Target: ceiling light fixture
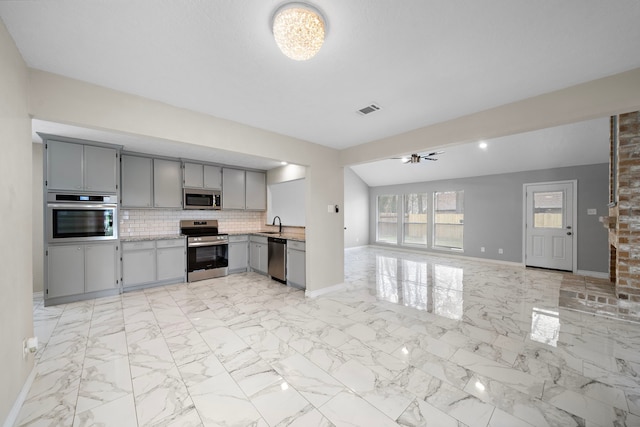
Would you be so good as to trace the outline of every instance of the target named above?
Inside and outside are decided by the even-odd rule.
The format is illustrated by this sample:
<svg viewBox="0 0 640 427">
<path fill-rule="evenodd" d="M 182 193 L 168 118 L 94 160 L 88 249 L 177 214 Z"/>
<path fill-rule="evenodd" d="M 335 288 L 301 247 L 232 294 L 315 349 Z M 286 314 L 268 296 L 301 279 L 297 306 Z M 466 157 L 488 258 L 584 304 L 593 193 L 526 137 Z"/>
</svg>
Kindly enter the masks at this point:
<svg viewBox="0 0 640 427">
<path fill-rule="evenodd" d="M 326 21 L 321 13 L 317 8 L 305 3 L 286 3 L 280 7 L 274 12 L 272 20 L 272 30 L 276 43 L 283 54 L 292 59 L 299 61 L 304 61 L 310 59 L 315 56 L 322 46 L 325 38 L 327 28 Z"/>
<path fill-rule="evenodd" d="M 489 146 L 488 145 L 486 142 L 482 141 L 479 144 L 479 148 L 484 149 L 485 149 Z"/>
</svg>

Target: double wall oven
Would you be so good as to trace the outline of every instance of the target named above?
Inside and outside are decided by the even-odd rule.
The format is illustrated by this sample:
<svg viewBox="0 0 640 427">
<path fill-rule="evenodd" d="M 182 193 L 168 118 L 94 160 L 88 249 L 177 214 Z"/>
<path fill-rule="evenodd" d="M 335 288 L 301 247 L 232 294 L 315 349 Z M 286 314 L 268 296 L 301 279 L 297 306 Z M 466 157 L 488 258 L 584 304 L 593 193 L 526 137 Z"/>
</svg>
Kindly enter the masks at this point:
<svg viewBox="0 0 640 427">
<path fill-rule="evenodd" d="M 74 194 L 48 193 L 46 214 L 47 220 L 47 239 L 49 243 L 81 242 L 85 241 L 118 240 L 118 201 L 116 195 L 98 195 Z"/>
<path fill-rule="evenodd" d="M 224 276 L 228 275 L 228 235 L 218 233 L 218 224 L 217 220 L 181 220 L 180 225 L 181 233 L 187 236 L 187 279 L 190 282 Z"/>
</svg>

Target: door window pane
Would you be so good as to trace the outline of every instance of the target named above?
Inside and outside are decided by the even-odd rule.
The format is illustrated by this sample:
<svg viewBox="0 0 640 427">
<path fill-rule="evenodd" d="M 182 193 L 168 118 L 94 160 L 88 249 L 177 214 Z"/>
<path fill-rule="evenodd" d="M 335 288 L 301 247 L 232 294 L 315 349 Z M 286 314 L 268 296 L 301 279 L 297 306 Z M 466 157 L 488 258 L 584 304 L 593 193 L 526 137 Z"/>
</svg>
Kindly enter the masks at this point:
<svg viewBox="0 0 640 427">
<path fill-rule="evenodd" d="M 427 245 L 427 193 L 419 193 L 417 194 L 404 194 L 404 201 L 403 236 L 403 242 L 408 244 Z"/>
<path fill-rule="evenodd" d="M 434 193 L 434 229 L 433 244 L 434 246 L 458 249 L 463 249 L 464 210 L 464 191 L 450 191 L 448 192 L 438 192 Z"/>
<path fill-rule="evenodd" d="M 534 210 L 534 228 L 554 228 L 556 229 L 563 228 L 563 217 L 564 195 L 563 191 L 558 191 L 554 192 L 534 192 L 533 198 Z"/>
<path fill-rule="evenodd" d="M 397 244 L 398 240 L 397 233 L 397 221 L 398 195 L 379 195 L 377 201 L 377 241 L 386 243 Z"/>
</svg>

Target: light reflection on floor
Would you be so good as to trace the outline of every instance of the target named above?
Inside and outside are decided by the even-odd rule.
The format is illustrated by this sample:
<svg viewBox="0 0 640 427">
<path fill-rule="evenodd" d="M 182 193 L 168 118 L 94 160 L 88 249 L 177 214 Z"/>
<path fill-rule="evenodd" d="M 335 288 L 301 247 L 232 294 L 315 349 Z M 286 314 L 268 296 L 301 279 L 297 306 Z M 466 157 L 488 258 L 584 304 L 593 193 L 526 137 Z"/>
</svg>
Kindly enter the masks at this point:
<svg viewBox="0 0 640 427">
<path fill-rule="evenodd" d="M 462 268 L 438 264 L 381 255 L 376 255 L 376 273 L 377 295 L 379 299 L 389 302 L 403 304 L 404 306 L 437 314 L 452 319 L 461 319 L 463 311 L 463 281 L 464 273 Z"/>
</svg>

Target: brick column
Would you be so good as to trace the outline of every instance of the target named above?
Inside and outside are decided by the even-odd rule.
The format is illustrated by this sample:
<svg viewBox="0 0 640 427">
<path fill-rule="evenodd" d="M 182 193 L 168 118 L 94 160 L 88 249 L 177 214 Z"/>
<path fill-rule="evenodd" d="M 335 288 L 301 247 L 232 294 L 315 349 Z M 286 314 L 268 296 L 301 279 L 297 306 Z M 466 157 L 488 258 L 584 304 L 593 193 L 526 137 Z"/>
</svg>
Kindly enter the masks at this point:
<svg viewBox="0 0 640 427">
<path fill-rule="evenodd" d="M 626 299 L 640 303 L 640 112 L 626 113 L 619 116 L 619 137 L 617 167 L 617 220 L 615 237 L 616 257 L 616 293 L 620 299 Z"/>
</svg>

